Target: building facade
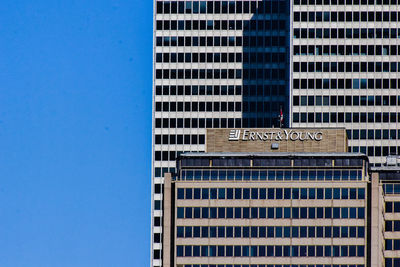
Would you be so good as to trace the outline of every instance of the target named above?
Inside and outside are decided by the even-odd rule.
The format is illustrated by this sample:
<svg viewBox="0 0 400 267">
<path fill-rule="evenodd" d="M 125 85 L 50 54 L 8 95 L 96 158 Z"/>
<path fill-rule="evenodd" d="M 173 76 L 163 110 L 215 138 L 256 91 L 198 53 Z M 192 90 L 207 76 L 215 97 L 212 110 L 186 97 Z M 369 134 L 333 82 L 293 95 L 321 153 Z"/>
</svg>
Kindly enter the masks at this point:
<svg viewBox="0 0 400 267">
<path fill-rule="evenodd" d="M 207 153 L 184 153 L 178 157 L 176 174 L 165 173 L 163 217 L 163 266 L 183 267 L 359 267 L 364 266 L 395 267 L 400 265 L 400 166 L 395 157 L 389 159 L 384 167 L 370 167 L 366 154 L 346 152 L 348 146 L 343 146 L 346 140 L 345 129 L 209 129 L 206 140 Z"/>
<path fill-rule="evenodd" d="M 372 197 L 373 200 L 377 208 L 376 209 L 378 216 L 374 217 L 379 220 L 376 229 L 379 242 L 376 247 L 377 251 L 381 253 L 376 257 L 383 258 L 384 264 L 376 266 L 395 267 L 400 265 L 400 168 L 398 164 L 391 166 L 372 168 L 372 191 L 376 193 L 378 197 L 376 198 Z"/>
<path fill-rule="evenodd" d="M 175 160 L 180 153 L 190 151 L 205 152 L 205 137 L 207 128 L 253 128 L 278 126 L 282 122 L 285 127 L 346 127 L 349 140 L 349 151 L 368 154 L 371 164 L 381 165 L 388 154 L 397 154 L 400 150 L 396 140 L 400 137 L 398 127 L 400 97 L 397 89 L 400 82 L 398 73 L 399 66 L 398 22 L 400 9 L 395 0 L 303 0 L 283 1 L 279 0 L 185 1 L 154 0 L 154 48 L 152 172 L 152 266 L 162 266 L 162 202 L 163 173 L 176 171 Z M 281 112 L 284 119 L 278 122 Z"/>
<path fill-rule="evenodd" d="M 178 161 L 178 172 L 171 185 L 171 176 L 167 176 L 165 196 L 172 198 L 164 201 L 172 203 L 173 217 L 165 217 L 164 226 L 171 230 L 164 232 L 165 249 L 164 259 L 170 258 L 170 262 L 164 261 L 164 266 L 191 267 L 339 267 L 365 267 L 370 260 L 367 213 L 369 209 L 366 196 L 368 189 L 367 157 L 362 154 L 338 153 L 300 153 L 266 152 L 264 153 L 198 153 L 182 155 Z"/>
<path fill-rule="evenodd" d="M 400 69 L 399 58 L 399 30 L 400 10 L 397 1 L 387 0 L 294 0 L 292 4 L 292 91 L 291 119 L 293 127 L 345 127 L 348 131 L 350 151 L 368 154 L 371 163 L 379 165 L 385 162 L 386 156 L 399 154 L 398 140 L 400 136 L 399 125 L 400 117 L 399 73 Z"/>
<path fill-rule="evenodd" d="M 154 2 L 154 69 L 153 92 L 153 142 L 152 187 L 152 266 L 161 266 L 162 232 L 161 224 L 162 216 L 162 196 L 163 176 L 164 172 L 174 172 L 176 156 L 185 151 L 205 151 L 205 140 L 206 128 L 270 127 L 279 125 L 278 118 L 281 112 L 284 118 L 289 118 L 290 58 L 290 6 L 288 1 L 158 1 Z M 290 120 L 286 119 L 283 123 L 288 125 Z"/>
</svg>

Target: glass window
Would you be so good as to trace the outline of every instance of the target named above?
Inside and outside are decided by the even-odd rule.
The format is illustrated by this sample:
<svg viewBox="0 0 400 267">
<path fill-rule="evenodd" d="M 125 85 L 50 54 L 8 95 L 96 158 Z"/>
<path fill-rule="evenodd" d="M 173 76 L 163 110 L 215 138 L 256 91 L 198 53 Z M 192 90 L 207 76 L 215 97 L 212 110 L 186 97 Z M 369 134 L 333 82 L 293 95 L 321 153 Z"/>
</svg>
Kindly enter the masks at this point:
<svg viewBox="0 0 400 267">
<path fill-rule="evenodd" d="M 348 208 L 347 207 L 343 207 L 342 209 L 341 207 L 341 211 L 342 217 L 340 217 L 344 219 L 348 218 Z"/>
<path fill-rule="evenodd" d="M 301 187 L 300 192 L 301 199 L 307 199 L 307 188 L 302 188 Z"/>
<path fill-rule="evenodd" d="M 348 209 L 350 209 L 350 218 L 356 218 L 356 208 L 352 207 Z"/>
<path fill-rule="evenodd" d="M 358 188 L 358 199 L 365 199 L 365 189 L 363 188 Z"/>
<path fill-rule="evenodd" d="M 292 199 L 299 199 L 299 188 L 292 188 Z"/>
<path fill-rule="evenodd" d="M 274 199 L 275 198 L 274 189 L 275 188 L 268 188 L 268 199 Z"/>
<path fill-rule="evenodd" d="M 266 189 L 264 188 L 260 188 L 259 197 L 261 199 L 266 199 Z"/>
<path fill-rule="evenodd" d="M 178 188 L 177 192 L 178 198 L 179 199 L 184 199 L 184 189 L 182 188 Z"/>
<path fill-rule="evenodd" d="M 251 188 L 251 199 L 258 199 L 258 188 Z"/>
<path fill-rule="evenodd" d="M 332 199 L 332 189 L 330 188 L 325 188 L 325 199 Z"/>
<path fill-rule="evenodd" d="M 356 190 L 358 189 L 354 188 L 350 188 L 350 199 L 356 199 L 356 193 L 357 191 Z"/>
<path fill-rule="evenodd" d="M 243 199 L 250 199 L 250 189 L 248 188 L 243 188 Z"/>
<path fill-rule="evenodd" d="M 233 227 L 231 226 L 227 226 L 226 229 L 226 237 L 233 237 Z"/>
<path fill-rule="evenodd" d="M 324 197 L 324 189 L 322 188 L 317 188 L 317 199 L 323 199 Z"/>
<path fill-rule="evenodd" d="M 282 218 L 282 208 L 281 207 L 277 207 L 276 209 L 275 207 L 275 217 L 278 218 Z"/>
<path fill-rule="evenodd" d="M 308 210 L 309 215 L 308 215 L 310 219 L 314 219 L 315 217 L 315 208 L 313 207 L 309 207 Z"/>
<path fill-rule="evenodd" d="M 291 199 L 291 188 L 284 188 L 284 199 Z"/>
<path fill-rule="evenodd" d="M 333 198 L 336 199 L 340 199 L 340 188 L 334 188 L 333 191 Z"/>
<path fill-rule="evenodd" d="M 215 188 L 211 188 L 210 191 L 210 199 L 217 199 L 217 189 Z"/>
<path fill-rule="evenodd" d="M 342 191 L 342 195 L 341 199 L 348 199 L 348 189 L 346 188 L 342 188 L 341 191 Z"/>
<path fill-rule="evenodd" d="M 218 199 L 225 199 L 225 188 L 218 188 Z"/>
<path fill-rule="evenodd" d="M 333 218 L 335 219 L 339 219 L 340 217 L 340 208 L 338 207 L 334 207 L 333 210 Z"/>
</svg>

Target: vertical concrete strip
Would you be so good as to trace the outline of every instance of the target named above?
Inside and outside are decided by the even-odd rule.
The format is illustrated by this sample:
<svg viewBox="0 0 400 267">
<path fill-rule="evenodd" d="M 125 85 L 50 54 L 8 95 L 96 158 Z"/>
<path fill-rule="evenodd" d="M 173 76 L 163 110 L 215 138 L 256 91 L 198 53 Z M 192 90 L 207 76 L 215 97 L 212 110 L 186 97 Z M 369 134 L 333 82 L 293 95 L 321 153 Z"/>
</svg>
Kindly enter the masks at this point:
<svg viewBox="0 0 400 267">
<path fill-rule="evenodd" d="M 173 261 L 173 256 L 171 257 L 173 251 L 173 247 L 172 240 L 173 240 L 172 233 L 172 227 L 171 222 L 173 206 L 172 203 L 172 180 L 171 173 L 165 173 L 164 178 L 163 206 L 163 250 L 162 248 L 163 254 L 163 260 L 162 258 L 163 267 L 169 267 L 173 266 L 172 259 Z"/>
<path fill-rule="evenodd" d="M 380 194 L 381 194 L 379 186 L 379 174 L 375 172 L 371 174 L 371 194 L 369 198 L 371 199 L 371 214 L 370 221 L 371 219 L 370 238 L 369 238 L 370 245 L 369 247 L 371 255 L 371 265 L 366 266 L 381 267 L 382 265 L 382 250 L 381 246 L 382 238 L 382 216 L 380 207 L 381 203 L 381 198 Z"/>
</svg>

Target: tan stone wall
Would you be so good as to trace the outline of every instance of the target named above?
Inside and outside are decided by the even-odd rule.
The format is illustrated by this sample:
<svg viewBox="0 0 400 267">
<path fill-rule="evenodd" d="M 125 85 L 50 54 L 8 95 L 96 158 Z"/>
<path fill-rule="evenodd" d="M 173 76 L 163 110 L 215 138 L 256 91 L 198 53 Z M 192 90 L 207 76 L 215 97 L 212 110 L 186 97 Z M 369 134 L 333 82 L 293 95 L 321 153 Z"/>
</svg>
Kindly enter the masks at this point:
<svg viewBox="0 0 400 267">
<path fill-rule="evenodd" d="M 206 142 L 206 152 L 347 152 L 347 136 L 344 128 L 324 128 L 312 129 L 314 128 L 300 129 L 293 128 L 291 129 L 284 129 L 274 128 L 268 129 L 261 128 L 257 129 L 207 129 Z M 244 130 L 248 130 L 251 132 L 281 132 L 282 140 L 276 140 L 276 133 L 272 141 L 270 136 L 268 136 L 267 140 L 248 140 L 246 141 L 242 140 Z M 309 139 L 304 141 L 298 140 L 292 141 L 289 137 L 286 141 L 284 130 L 303 133 L 305 137 L 307 132 L 315 133 L 319 131 L 322 135 L 322 139 L 319 141 Z M 229 136 L 232 130 L 240 130 L 240 137 L 238 141 L 230 141 Z M 271 146 L 274 143 L 280 146 L 276 149 L 272 149 Z"/>
</svg>

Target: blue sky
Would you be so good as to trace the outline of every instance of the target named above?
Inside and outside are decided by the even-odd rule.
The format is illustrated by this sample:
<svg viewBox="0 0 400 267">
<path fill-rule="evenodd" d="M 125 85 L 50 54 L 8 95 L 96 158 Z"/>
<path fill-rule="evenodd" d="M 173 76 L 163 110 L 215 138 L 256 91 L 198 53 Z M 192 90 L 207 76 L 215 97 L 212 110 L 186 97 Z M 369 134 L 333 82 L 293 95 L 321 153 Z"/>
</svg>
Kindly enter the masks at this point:
<svg viewBox="0 0 400 267">
<path fill-rule="evenodd" d="M 43 267 L 74 266 L 148 266 L 150 257 L 151 127 L 152 39 L 152 1 L 127 0 L 93 1 L 71 0 L 66 1 L 24 0 L 4 0 L 0 6 L 0 267 L 37 266 Z"/>
</svg>

